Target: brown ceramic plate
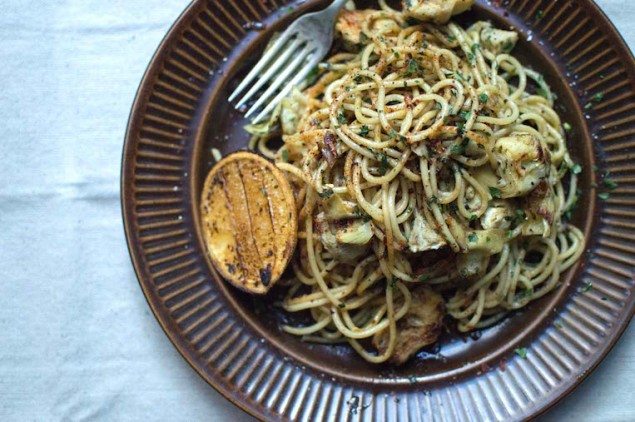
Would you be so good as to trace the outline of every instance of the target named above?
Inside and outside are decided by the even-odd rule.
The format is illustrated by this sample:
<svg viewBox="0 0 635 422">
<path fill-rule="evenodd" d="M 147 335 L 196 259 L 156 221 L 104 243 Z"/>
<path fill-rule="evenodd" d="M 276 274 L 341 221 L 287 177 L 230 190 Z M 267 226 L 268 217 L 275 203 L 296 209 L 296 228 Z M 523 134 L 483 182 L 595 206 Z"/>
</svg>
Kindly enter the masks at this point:
<svg viewBox="0 0 635 422">
<path fill-rule="evenodd" d="M 201 0 L 192 2 L 170 31 L 152 61 L 140 87 L 130 119 L 123 156 L 122 185 L 123 212 L 130 251 L 140 284 L 159 322 L 182 355 L 204 379 L 240 408 L 262 419 L 336 420 L 347 417 L 366 420 L 518 420 L 543 412 L 572 390 L 606 355 L 630 321 L 634 310 L 635 214 L 635 69 L 633 56 L 613 26 L 591 0 L 532 0 L 482 1 L 459 20 L 491 19 L 501 27 L 513 25 L 524 35 L 515 52 L 544 75 L 559 97 L 557 110 L 574 128 L 569 137 L 570 149 L 583 167 L 582 187 L 584 197 L 575 222 L 587 232 L 588 250 L 579 264 L 563 276 L 560 289 L 477 336 L 463 338 L 446 335 L 437 350 L 423 351 L 404 367 L 371 366 L 348 348 L 305 344 L 277 329 L 281 316 L 255 305 L 252 298 L 221 281 L 205 257 L 197 209 L 203 180 L 211 165 L 211 146 L 227 153 L 247 145 L 242 118 L 225 100 L 239 79 L 257 59 L 266 40 L 302 12 L 324 6 L 328 1 L 298 1 L 291 7 L 283 0 Z M 604 191 L 601 174 L 608 171 L 619 185 L 604 201 L 598 194 Z M 519 347 L 528 348 L 526 360 L 513 353 Z M 590 101 L 600 91 L 605 97 L 599 102 Z M 265 29 L 254 30 L 252 22 L 261 22 Z"/>
</svg>

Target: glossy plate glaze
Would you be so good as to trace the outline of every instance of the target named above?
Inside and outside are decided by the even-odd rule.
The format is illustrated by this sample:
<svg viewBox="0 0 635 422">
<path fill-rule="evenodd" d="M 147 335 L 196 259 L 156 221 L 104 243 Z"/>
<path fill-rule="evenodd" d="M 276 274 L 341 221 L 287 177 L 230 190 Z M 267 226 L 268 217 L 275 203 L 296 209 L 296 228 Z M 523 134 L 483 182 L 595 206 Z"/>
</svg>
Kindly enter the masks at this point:
<svg viewBox="0 0 635 422">
<path fill-rule="evenodd" d="M 141 287 L 160 324 L 182 355 L 207 382 L 238 406 L 256 417 L 269 420 L 519 420 L 542 413 L 574 388 L 606 355 L 630 321 L 634 311 L 635 213 L 635 71 L 634 58 L 615 29 L 591 0 L 534 0 L 482 1 L 458 20 L 466 24 L 477 19 L 490 19 L 501 27 L 514 26 L 522 35 L 514 54 L 543 74 L 558 96 L 557 112 L 574 127 L 568 137 L 574 159 L 583 164 L 582 189 L 584 195 L 574 220 L 588 236 L 587 254 L 564 276 L 558 290 L 492 328 L 466 338 L 447 332 L 436 349 L 424 350 L 403 367 L 375 366 L 366 363 L 348 348 L 305 344 L 277 329 L 284 316 L 220 280 L 204 253 L 198 210 L 203 181 L 212 164 L 212 146 L 226 154 L 245 146 L 248 138 L 242 127 L 245 122 L 225 99 L 258 57 L 271 34 L 289 24 L 298 14 L 325 6 L 328 1 L 240 0 L 194 0 L 172 28 L 149 66 L 133 107 L 125 143 L 122 170 L 122 202 L 128 244 Z M 608 171 L 618 184 L 606 200 L 602 175 Z M 526 348 L 525 359 L 514 352 L 516 348 Z"/>
</svg>

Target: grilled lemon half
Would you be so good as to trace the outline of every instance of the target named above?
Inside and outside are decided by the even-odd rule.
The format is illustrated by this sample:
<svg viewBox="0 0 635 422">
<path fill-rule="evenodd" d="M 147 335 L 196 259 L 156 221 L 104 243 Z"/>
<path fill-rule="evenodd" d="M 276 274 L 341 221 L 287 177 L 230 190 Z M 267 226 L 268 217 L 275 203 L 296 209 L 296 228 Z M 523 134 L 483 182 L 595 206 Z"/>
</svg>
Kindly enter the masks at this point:
<svg viewBox="0 0 635 422">
<path fill-rule="evenodd" d="M 205 180 L 200 207 L 203 232 L 208 254 L 215 267 L 223 277 L 237 287 L 253 294 L 265 294 L 280 278 L 292 256 L 297 242 L 297 217 L 295 201 L 291 186 L 281 171 L 264 158 L 252 152 L 241 151 L 227 156 L 214 166 Z"/>
</svg>

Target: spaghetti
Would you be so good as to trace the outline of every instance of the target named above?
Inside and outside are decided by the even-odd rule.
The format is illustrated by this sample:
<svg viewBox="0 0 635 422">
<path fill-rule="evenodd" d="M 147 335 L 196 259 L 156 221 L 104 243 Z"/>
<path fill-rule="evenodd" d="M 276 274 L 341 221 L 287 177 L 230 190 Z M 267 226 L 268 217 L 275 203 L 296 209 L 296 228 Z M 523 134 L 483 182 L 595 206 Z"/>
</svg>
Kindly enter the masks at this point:
<svg viewBox="0 0 635 422">
<path fill-rule="evenodd" d="M 368 362 L 381 363 L 391 358 L 399 346 L 400 327 L 418 305 L 415 292 L 423 286 L 443 296 L 447 313 L 457 322 L 458 331 L 467 332 L 494 324 L 510 312 L 556 289 L 561 273 L 574 264 L 583 252 L 584 235 L 567 221 L 577 199 L 577 174 L 580 168 L 570 159 L 560 118 L 553 108 L 555 99 L 541 75 L 520 63 L 511 53 L 517 40 L 517 33 L 497 29 L 487 22 L 477 22 L 465 30 L 453 22 L 443 25 L 413 22 L 380 0 L 381 10 L 349 11 L 338 27 L 343 37 L 342 48 L 321 66 L 316 79 L 284 100 L 266 127 L 253 128 L 253 146 L 274 160 L 295 186 L 299 219 L 299 252 L 282 306 L 288 312 L 308 312 L 313 322 L 301 327 L 284 326 L 283 330 L 309 341 L 324 343 L 348 342 Z M 274 125 L 281 126 L 284 144 L 278 149 L 270 147 Z M 357 28 L 345 23 L 359 21 Z"/>
</svg>

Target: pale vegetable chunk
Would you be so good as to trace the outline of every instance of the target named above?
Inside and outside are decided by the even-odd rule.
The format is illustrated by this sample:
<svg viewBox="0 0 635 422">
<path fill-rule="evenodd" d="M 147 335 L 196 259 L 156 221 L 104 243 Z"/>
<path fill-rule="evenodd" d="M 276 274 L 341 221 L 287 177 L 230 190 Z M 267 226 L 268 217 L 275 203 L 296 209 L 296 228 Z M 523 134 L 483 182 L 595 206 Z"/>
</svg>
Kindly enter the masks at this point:
<svg viewBox="0 0 635 422">
<path fill-rule="evenodd" d="M 535 137 L 529 133 L 515 132 L 509 136 L 498 139 L 494 146 L 493 155 L 497 163 L 497 173 L 500 178 L 499 187 L 503 198 L 511 198 L 525 195 L 535 188 L 539 182 L 547 177 L 550 171 L 550 154 L 547 148 Z"/>
<path fill-rule="evenodd" d="M 508 53 L 513 50 L 518 40 L 518 35 L 516 32 L 497 29 L 489 26 L 482 30 L 481 35 L 483 46 L 487 49 L 492 51 L 497 54 L 504 53 Z"/>
<path fill-rule="evenodd" d="M 396 364 L 402 364 L 423 347 L 435 343 L 441 333 L 443 325 L 443 317 L 445 313 L 445 306 L 443 298 L 437 293 L 424 287 L 419 287 L 412 291 L 412 302 L 410 308 L 404 317 L 397 322 L 397 337 L 394 351 L 390 361 Z M 389 332 L 387 328 L 373 337 L 373 345 L 378 349 L 379 353 L 385 352 L 389 346 Z"/>
<path fill-rule="evenodd" d="M 403 9 L 406 15 L 413 17 L 422 21 L 431 22 L 442 24 L 446 23 L 450 20 L 451 16 L 464 12 L 473 6 L 474 0 L 403 0 Z"/>
<path fill-rule="evenodd" d="M 423 215 L 416 208 L 415 213 L 415 217 L 410 235 L 408 239 L 408 245 L 411 252 L 416 253 L 431 250 L 435 250 L 439 249 L 447 244 L 444 238 L 428 223 Z"/>
</svg>

